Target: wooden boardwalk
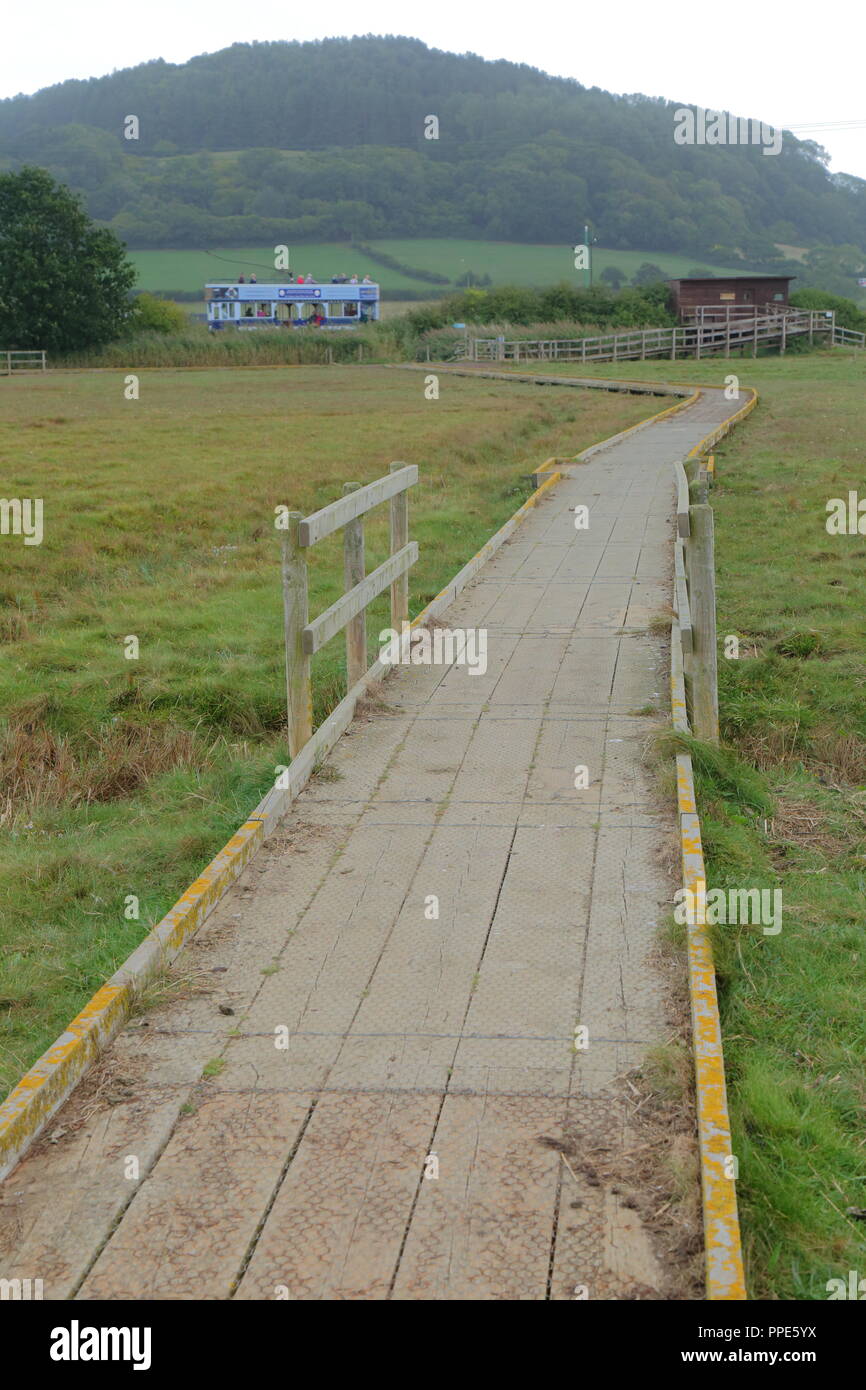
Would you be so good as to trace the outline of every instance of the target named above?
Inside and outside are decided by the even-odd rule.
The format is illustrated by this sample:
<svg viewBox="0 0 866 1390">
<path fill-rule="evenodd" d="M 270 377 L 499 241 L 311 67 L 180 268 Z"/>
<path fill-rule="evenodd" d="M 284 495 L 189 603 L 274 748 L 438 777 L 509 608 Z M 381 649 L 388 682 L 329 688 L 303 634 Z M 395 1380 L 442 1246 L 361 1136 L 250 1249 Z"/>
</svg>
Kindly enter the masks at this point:
<svg viewBox="0 0 866 1390">
<path fill-rule="evenodd" d="M 446 614 L 449 628 L 486 632 L 486 666 L 402 666 L 383 685 L 380 705 L 368 708 L 177 962 L 177 991 L 127 1026 L 39 1143 L 0 1188 L 0 1275 L 44 1280 L 45 1298 L 530 1300 L 664 1296 L 666 1273 L 635 1210 L 582 1160 L 588 1152 L 627 1150 L 630 1136 L 619 1079 L 667 1035 L 666 1000 L 654 960 L 655 937 L 677 887 L 663 866 L 675 811 L 655 802 L 641 756 L 647 736 L 669 717 L 666 657 L 651 619 L 670 608 L 675 492 L 671 463 L 739 407 L 708 390 L 695 405 L 603 449 L 553 488 Z M 574 1048 L 577 1027 L 588 1029 L 588 1048 Z M 588 507 L 588 530 L 574 527 L 579 507 Z"/>
</svg>

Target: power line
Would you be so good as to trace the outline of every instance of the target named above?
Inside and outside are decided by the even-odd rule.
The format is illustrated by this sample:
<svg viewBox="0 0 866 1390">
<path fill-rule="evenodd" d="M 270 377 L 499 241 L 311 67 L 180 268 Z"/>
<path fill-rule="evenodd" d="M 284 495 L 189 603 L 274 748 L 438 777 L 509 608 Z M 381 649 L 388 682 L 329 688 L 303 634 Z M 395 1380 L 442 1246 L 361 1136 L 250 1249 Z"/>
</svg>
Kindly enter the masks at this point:
<svg viewBox="0 0 866 1390">
<path fill-rule="evenodd" d="M 211 251 L 205 250 L 203 254 L 234 266 L 242 265 L 247 268 L 259 268 L 264 269 L 274 274 L 285 274 L 288 272 L 282 271 L 277 271 L 272 264 L 259 263 L 244 261 L 237 258 L 231 258 L 219 255 Z"/>
<path fill-rule="evenodd" d="M 852 121 L 842 121 L 814 122 L 810 124 L 790 124 L 786 122 L 776 122 L 777 128 L 792 131 L 824 131 L 866 128 L 866 120 L 856 120 Z"/>
</svg>

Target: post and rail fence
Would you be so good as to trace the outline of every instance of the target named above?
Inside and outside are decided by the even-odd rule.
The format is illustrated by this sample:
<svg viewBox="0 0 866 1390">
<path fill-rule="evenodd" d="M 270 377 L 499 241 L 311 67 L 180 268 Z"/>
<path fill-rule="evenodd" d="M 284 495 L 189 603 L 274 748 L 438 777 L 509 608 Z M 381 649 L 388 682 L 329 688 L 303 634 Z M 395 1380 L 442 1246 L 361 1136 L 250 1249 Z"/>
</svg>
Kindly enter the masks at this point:
<svg viewBox="0 0 866 1390">
<path fill-rule="evenodd" d="M 19 372 L 30 371 L 47 371 L 46 350 L 0 350 L 0 375 L 11 376 Z"/>
<path fill-rule="evenodd" d="M 807 335 L 811 344 L 818 335 L 824 335 L 831 346 L 866 348 L 866 334 L 837 327 L 833 311 L 799 310 L 791 306 L 776 306 L 760 313 L 697 315 L 693 321 L 676 327 L 637 329 L 577 339 L 554 339 L 544 340 L 466 337 L 455 349 L 454 360 L 523 362 L 548 361 L 582 362 L 630 360 L 664 356 L 673 361 L 685 357 L 701 358 L 706 355 L 750 351 L 756 356 L 760 347 L 776 345 L 783 354 L 790 339 Z"/>
<path fill-rule="evenodd" d="M 408 535 L 408 489 L 418 482 L 418 466 L 395 462 L 390 465 L 390 473 L 365 486 L 352 482 L 344 484 L 343 497 L 305 518 L 298 512 L 288 512 L 282 540 L 282 576 L 286 653 L 287 696 L 290 757 L 295 758 L 312 735 L 311 657 L 342 629 L 346 629 L 347 686 L 350 691 L 367 673 L 366 608 L 375 598 L 390 586 L 391 626 L 398 633 L 409 616 L 408 571 L 418 560 L 418 546 Z M 307 548 L 339 529 L 344 527 L 344 571 L 345 593 L 313 621 L 309 619 L 308 598 Z M 367 575 L 365 569 L 364 514 L 386 501 L 390 502 L 390 558 Z"/>
<path fill-rule="evenodd" d="M 674 592 L 691 727 L 696 737 L 709 742 L 719 742 L 717 650 L 713 511 L 708 501 L 709 487 L 715 476 L 715 458 L 711 454 L 704 462 L 699 462 L 690 486 L 682 461 L 674 462 L 677 491 L 677 534 L 675 542 Z"/>
</svg>

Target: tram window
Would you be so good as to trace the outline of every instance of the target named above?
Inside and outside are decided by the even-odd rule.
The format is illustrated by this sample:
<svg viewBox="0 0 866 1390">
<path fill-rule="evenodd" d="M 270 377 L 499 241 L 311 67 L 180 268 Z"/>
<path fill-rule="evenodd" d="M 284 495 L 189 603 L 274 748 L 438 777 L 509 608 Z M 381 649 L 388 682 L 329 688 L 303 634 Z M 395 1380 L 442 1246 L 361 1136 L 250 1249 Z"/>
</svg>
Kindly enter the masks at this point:
<svg viewBox="0 0 866 1390">
<path fill-rule="evenodd" d="M 232 304 L 226 302 L 219 305 L 220 317 L 224 319 L 231 318 L 233 308 Z"/>
<path fill-rule="evenodd" d="M 344 316 L 349 317 L 357 317 L 358 311 L 358 306 L 356 302 L 350 301 L 345 303 L 344 308 Z"/>
<path fill-rule="evenodd" d="M 254 317 L 254 307 L 250 302 L 244 309 L 243 313 L 244 317 Z"/>
</svg>

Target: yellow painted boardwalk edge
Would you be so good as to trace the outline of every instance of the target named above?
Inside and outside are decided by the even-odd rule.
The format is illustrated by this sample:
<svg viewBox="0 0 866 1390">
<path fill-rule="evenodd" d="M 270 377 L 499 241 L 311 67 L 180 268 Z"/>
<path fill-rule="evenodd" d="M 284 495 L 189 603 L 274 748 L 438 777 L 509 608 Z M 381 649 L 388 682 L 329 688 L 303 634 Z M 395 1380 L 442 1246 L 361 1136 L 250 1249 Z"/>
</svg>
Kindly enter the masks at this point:
<svg viewBox="0 0 866 1390">
<path fill-rule="evenodd" d="M 264 836 L 262 820 L 251 818 L 241 827 L 159 923 L 155 925 L 136 949 L 24 1076 L 0 1107 L 0 1179 L 8 1174 L 130 1012 L 136 996 L 164 965 L 172 960 L 242 870 Z"/>
<path fill-rule="evenodd" d="M 697 1124 L 699 1142 L 704 1228 L 706 1292 L 709 1301 L 747 1300 L 735 1182 L 731 1175 L 735 1168 L 726 1091 L 723 1047 L 712 949 L 708 931 L 699 921 L 687 927 L 687 955 L 695 1073 Z M 705 900 L 706 876 L 691 757 L 681 753 L 676 759 L 683 887 L 692 895 L 690 901 L 697 905 Z M 679 622 L 671 627 L 671 704 L 674 729 L 689 731 Z M 757 406 L 758 393 L 749 387 L 749 398 L 743 406 L 689 451 L 687 458 L 694 459 L 704 454 Z"/>
</svg>

